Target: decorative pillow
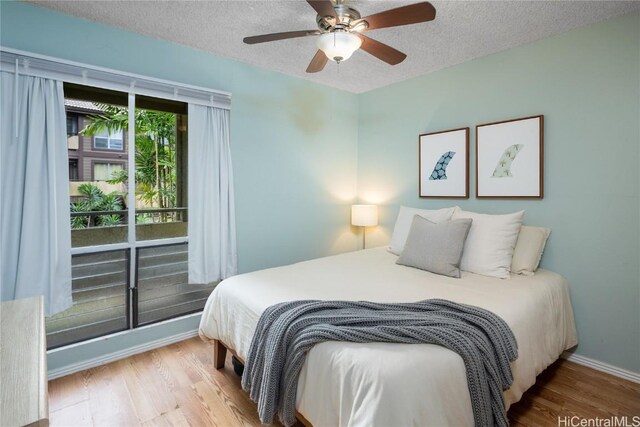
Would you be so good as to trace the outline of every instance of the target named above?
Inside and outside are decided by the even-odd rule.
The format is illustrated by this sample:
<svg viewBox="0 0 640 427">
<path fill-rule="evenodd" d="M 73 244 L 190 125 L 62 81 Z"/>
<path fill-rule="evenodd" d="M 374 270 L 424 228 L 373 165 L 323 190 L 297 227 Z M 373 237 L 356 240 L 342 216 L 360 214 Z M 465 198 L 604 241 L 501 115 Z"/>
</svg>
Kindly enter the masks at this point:
<svg viewBox="0 0 640 427">
<path fill-rule="evenodd" d="M 537 227 L 522 225 L 517 241 L 513 255 L 511 267 L 511 272 L 516 274 L 529 275 L 533 275 L 539 265 L 546 243 L 551 231 L 549 228 Z"/>
<path fill-rule="evenodd" d="M 483 275 L 501 278 L 509 278 L 513 254 L 524 216 L 524 211 L 503 215 L 492 215 L 469 212 L 456 208 L 452 218 L 457 219 L 469 218 L 473 220 L 465 245 L 460 267 L 463 270 Z"/>
<path fill-rule="evenodd" d="M 402 253 L 396 263 L 425 270 L 434 273 L 451 277 L 460 278 L 460 272 L 459 267 L 465 241 L 472 223 L 472 219 L 461 219 L 435 223 L 423 218 L 419 215 L 415 215 Z"/>
<path fill-rule="evenodd" d="M 435 210 L 417 209 L 404 206 L 401 206 L 398 214 L 390 244 L 389 250 L 397 255 L 401 254 L 405 245 L 414 216 L 418 215 L 432 222 L 437 223 L 451 219 L 451 217 L 456 207 Z"/>
</svg>

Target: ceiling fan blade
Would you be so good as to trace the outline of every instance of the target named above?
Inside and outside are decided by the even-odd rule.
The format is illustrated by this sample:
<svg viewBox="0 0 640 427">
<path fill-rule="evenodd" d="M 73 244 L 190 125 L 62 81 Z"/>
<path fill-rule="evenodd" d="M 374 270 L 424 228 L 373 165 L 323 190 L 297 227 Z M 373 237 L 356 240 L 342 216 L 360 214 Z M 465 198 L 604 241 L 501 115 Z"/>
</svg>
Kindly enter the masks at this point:
<svg viewBox="0 0 640 427">
<path fill-rule="evenodd" d="M 318 35 L 322 33 L 318 30 L 304 30 L 302 31 L 295 31 L 276 33 L 255 36 L 247 37 L 243 39 L 244 43 L 248 44 L 252 44 L 268 42 L 287 39 Z"/>
<path fill-rule="evenodd" d="M 308 4 L 311 5 L 320 17 L 331 16 L 337 19 L 336 13 L 334 9 L 333 4 L 330 0 L 307 0 Z"/>
<path fill-rule="evenodd" d="M 391 65 L 395 65 L 400 63 L 405 59 L 407 55 L 385 44 L 370 38 L 361 34 L 356 33 L 362 41 L 361 49 L 381 60 Z"/>
<path fill-rule="evenodd" d="M 323 70 L 328 61 L 326 54 L 322 50 L 318 50 L 312 59 L 306 71 L 308 73 L 315 73 Z"/>
<path fill-rule="evenodd" d="M 366 21 L 368 25 L 366 30 L 371 30 L 412 24 L 430 21 L 434 19 L 436 15 L 436 10 L 428 1 L 389 10 L 362 18 L 354 22 L 352 26 L 356 26 L 359 22 Z"/>
</svg>

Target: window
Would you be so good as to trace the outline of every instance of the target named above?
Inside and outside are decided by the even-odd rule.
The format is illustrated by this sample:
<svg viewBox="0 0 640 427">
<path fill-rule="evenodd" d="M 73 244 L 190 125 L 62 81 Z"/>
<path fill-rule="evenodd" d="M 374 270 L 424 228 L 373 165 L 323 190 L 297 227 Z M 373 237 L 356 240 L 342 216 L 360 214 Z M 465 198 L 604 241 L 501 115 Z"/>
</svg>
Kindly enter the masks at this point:
<svg viewBox="0 0 640 427">
<path fill-rule="evenodd" d="M 48 348 L 53 348 L 80 341 L 128 329 L 130 324 L 128 296 L 129 288 L 129 278 L 128 271 L 130 250 L 119 250 L 85 254 L 77 254 L 72 256 L 72 284 L 73 306 L 69 309 L 54 315 L 46 319 L 47 344 Z"/>
<path fill-rule="evenodd" d="M 110 133 L 107 129 L 103 129 L 94 135 L 94 148 L 100 149 L 111 150 L 123 150 L 123 133 L 121 130 Z"/>
<path fill-rule="evenodd" d="M 79 179 L 78 159 L 69 159 L 69 177 L 70 181 L 78 181 Z"/>
<path fill-rule="evenodd" d="M 124 165 L 121 163 L 94 163 L 93 168 L 93 173 L 94 181 L 108 181 L 117 177 L 113 173 L 124 170 Z"/>
<path fill-rule="evenodd" d="M 187 236 L 187 210 L 186 189 L 187 171 L 186 130 L 186 114 L 176 114 L 176 112 L 186 113 L 186 111 L 154 103 L 154 98 L 137 97 L 138 103 L 145 107 L 136 109 L 136 117 L 144 126 L 145 132 L 136 136 L 137 178 L 136 193 L 136 239 L 141 240 L 153 240 L 161 238 L 174 238 Z"/>
<path fill-rule="evenodd" d="M 108 99 L 102 98 L 100 93 L 96 94 L 86 91 L 77 91 L 64 85 L 68 130 L 78 125 L 78 134 L 67 138 L 70 161 L 70 180 L 72 243 L 74 247 L 121 243 L 127 242 L 127 210 L 126 206 L 127 178 L 123 173 L 128 169 L 127 154 L 117 154 L 84 149 L 105 127 L 104 120 L 109 111 L 119 111 L 126 108 L 127 94 L 115 95 Z M 123 128 L 112 133 L 119 135 L 122 143 Z M 106 182 L 114 180 L 118 182 Z"/>
<path fill-rule="evenodd" d="M 79 119 L 78 115 L 71 113 L 67 109 L 66 116 L 67 138 L 67 145 L 69 150 L 78 150 L 79 148 L 78 123 Z"/>
<path fill-rule="evenodd" d="M 67 113 L 66 119 L 67 125 L 66 123 L 67 129 L 67 137 L 78 135 L 78 117 L 75 115 Z"/>
<path fill-rule="evenodd" d="M 137 250 L 137 260 L 138 272 L 135 290 L 136 310 L 137 325 L 143 325 L 202 310 L 213 288 L 209 285 L 196 285 L 188 283 L 188 276 L 187 243 L 182 244 L 144 247 Z"/>
<path fill-rule="evenodd" d="M 202 310 L 214 285 L 194 285 L 188 283 L 187 240 L 187 104 L 136 95 L 133 99 L 137 109 L 129 111 L 129 94 L 64 83 L 65 98 L 83 101 L 86 114 L 79 122 L 83 127 L 78 133 L 82 140 L 92 138 L 95 146 L 110 149 L 120 148 L 125 153 L 114 153 L 86 150 L 81 161 L 90 166 L 84 177 L 91 174 L 91 181 L 71 182 L 79 165 L 69 160 L 70 180 L 72 240 L 72 285 L 73 307 L 46 320 L 48 347 L 53 348 L 145 325 Z M 135 114 L 135 139 L 124 144 L 130 111 Z M 135 164 L 128 163 L 129 150 L 135 151 Z M 128 175 L 132 173 L 136 178 L 135 187 L 129 185 Z M 102 109 L 93 112 L 88 107 Z"/>
</svg>

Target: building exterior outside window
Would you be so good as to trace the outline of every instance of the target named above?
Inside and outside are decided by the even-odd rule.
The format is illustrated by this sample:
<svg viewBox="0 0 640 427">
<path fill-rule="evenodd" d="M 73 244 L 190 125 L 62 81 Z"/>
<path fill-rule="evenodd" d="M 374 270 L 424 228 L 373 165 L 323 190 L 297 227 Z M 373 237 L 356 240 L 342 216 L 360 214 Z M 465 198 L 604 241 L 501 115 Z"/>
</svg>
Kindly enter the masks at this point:
<svg viewBox="0 0 640 427">
<path fill-rule="evenodd" d="M 91 116 L 100 115 L 104 113 L 99 104 L 91 102 L 72 99 L 65 99 L 65 106 L 67 117 L 67 134 L 70 180 L 83 182 L 100 181 L 106 181 L 111 176 L 103 176 L 106 170 L 127 169 L 127 147 L 126 134 L 121 131 L 110 134 L 106 131 L 96 136 L 83 135 L 82 131 L 91 121 Z"/>
<path fill-rule="evenodd" d="M 94 148 L 98 149 L 109 150 L 115 150 L 122 151 L 124 150 L 123 139 L 123 131 L 117 131 L 113 133 L 110 133 L 105 129 L 98 134 L 94 136 Z"/>
<path fill-rule="evenodd" d="M 93 165 L 93 181 L 107 181 L 112 178 L 112 174 L 117 171 L 124 170 L 123 163 L 101 163 L 95 162 Z"/>
</svg>

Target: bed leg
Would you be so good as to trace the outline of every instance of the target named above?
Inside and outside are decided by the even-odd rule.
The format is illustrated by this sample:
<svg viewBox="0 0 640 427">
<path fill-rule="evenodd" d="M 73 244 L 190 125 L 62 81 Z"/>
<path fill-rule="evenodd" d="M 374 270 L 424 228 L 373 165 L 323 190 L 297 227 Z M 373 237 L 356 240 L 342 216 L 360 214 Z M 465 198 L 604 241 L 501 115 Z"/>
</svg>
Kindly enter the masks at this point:
<svg viewBox="0 0 640 427">
<path fill-rule="evenodd" d="M 214 340 L 214 365 L 215 369 L 223 369 L 227 352 L 227 348 L 223 345 L 221 341 L 217 340 Z"/>
</svg>

